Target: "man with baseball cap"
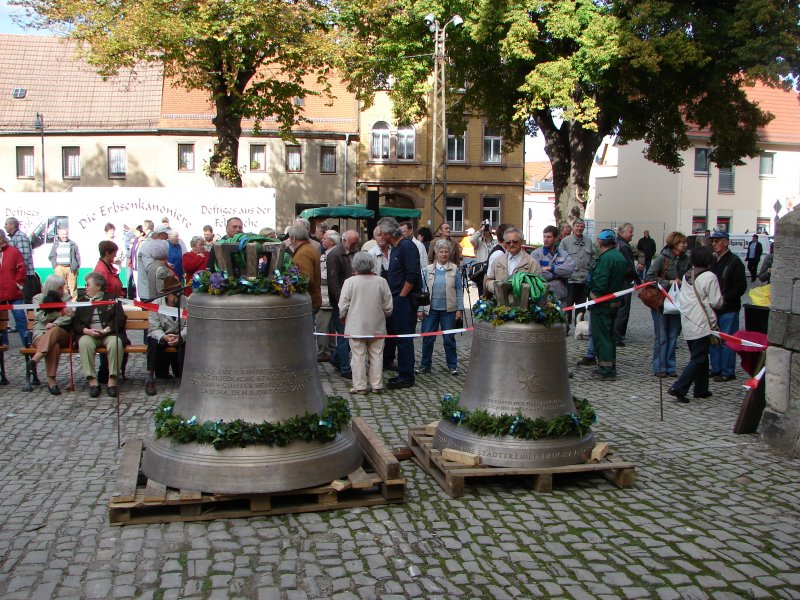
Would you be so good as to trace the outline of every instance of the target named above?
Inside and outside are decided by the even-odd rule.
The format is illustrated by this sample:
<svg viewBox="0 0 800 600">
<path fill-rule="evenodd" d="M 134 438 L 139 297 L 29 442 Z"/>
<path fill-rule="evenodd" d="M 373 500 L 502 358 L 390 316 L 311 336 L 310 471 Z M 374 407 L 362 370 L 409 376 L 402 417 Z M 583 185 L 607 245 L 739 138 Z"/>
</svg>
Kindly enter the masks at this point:
<svg viewBox="0 0 800 600">
<path fill-rule="evenodd" d="M 617 249 L 616 233 L 610 229 L 604 229 L 597 236 L 599 254 L 588 285 L 589 295 L 592 299 L 624 289 L 626 285 L 626 275 L 628 271 L 627 261 Z M 592 378 L 609 381 L 616 381 L 616 347 L 613 336 L 614 322 L 621 302 L 616 299 L 591 306 L 591 332 L 597 359 L 598 368 L 592 373 Z"/>
<path fill-rule="evenodd" d="M 747 289 L 747 281 L 745 267 L 741 259 L 729 250 L 729 236 L 727 232 L 715 231 L 710 235 L 710 243 L 716 257 L 716 262 L 712 268 L 717 277 L 721 293 L 723 297 L 723 304 L 716 312 L 719 330 L 724 333 L 732 334 L 739 330 L 739 315 L 741 307 L 741 298 Z M 736 354 L 723 343 L 710 346 L 710 364 L 711 376 L 715 382 L 725 382 L 735 380 Z"/>
</svg>

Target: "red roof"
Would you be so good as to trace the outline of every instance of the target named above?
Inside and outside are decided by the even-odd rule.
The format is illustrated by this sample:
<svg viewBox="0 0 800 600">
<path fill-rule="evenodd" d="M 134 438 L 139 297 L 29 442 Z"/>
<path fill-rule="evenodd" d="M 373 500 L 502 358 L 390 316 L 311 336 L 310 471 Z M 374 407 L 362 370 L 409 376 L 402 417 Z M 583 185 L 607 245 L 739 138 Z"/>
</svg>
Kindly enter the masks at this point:
<svg viewBox="0 0 800 600">
<path fill-rule="evenodd" d="M 37 112 L 43 115 L 46 131 L 131 131 L 154 130 L 157 126 L 161 101 L 162 67 L 157 64 L 143 64 L 133 70 L 124 69 L 115 77 L 102 78 L 91 65 L 79 56 L 76 42 L 62 38 L 30 35 L 0 35 L 0 131 L 9 132 L 32 131 Z M 13 98 L 12 93 L 16 88 L 25 90 L 23 98 Z"/>
<path fill-rule="evenodd" d="M 781 143 L 796 144 L 800 143 L 800 95 L 796 92 L 776 88 L 772 88 L 757 82 L 753 87 L 747 87 L 746 92 L 749 99 L 757 103 L 762 110 L 775 116 L 765 127 L 759 128 L 758 132 L 759 140 L 764 143 Z M 688 135 L 696 137 L 708 137 L 708 131 L 689 125 Z"/>
</svg>

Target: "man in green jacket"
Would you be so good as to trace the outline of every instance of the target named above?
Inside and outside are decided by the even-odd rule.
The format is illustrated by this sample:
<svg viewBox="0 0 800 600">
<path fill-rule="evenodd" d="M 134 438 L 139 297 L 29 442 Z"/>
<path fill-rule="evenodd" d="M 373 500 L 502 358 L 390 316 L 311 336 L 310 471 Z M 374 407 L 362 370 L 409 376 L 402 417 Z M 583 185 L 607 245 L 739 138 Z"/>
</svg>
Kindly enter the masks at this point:
<svg viewBox="0 0 800 600">
<path fill-rule="evenodd" d="M 600 251 L 589 284 L 590 298 L 595 298 L 624 289 L 628 266 L 624 257 L 616 248 L 616 235 L 613 230 L 605 229 L 599 233 L 597 238 Z M 592 374 L 593 379 L 612 381 L 616 379 L 616 347 L 613 337 L 613 328 L 616 315 L 621 303 L 619 300 L 610 300 L 591 307 L 591 331 L 598 363 L 598 367 Z"/>
</svg>

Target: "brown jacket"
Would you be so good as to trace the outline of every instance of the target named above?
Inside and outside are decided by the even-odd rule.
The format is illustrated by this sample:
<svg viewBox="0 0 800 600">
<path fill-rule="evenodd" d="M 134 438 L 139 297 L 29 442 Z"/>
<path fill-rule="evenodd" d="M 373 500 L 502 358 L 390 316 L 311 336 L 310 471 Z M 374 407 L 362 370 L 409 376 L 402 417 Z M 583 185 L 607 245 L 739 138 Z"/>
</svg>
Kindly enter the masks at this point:
<svg viewBox="0 0 800 600">
<path fill-rule="evenodd" d="M 316 249 L 308 242 L 304 242 L 296 248 L 292 257 L 292 263 L 297 266 L 300 273 L 308 277 L 309 283 L 309 294 L 311 298 L 312 308 L 317 309 L 322 306 L 321 286 L 320 256 Z"/>
</svg>

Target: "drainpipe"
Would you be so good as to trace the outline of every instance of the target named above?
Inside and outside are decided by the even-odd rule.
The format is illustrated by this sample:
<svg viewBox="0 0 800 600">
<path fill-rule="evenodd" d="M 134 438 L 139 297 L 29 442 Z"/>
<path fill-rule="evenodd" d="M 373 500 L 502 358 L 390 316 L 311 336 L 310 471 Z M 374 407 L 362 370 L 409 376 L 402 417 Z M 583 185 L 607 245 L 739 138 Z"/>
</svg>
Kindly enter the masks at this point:
<svg viewBox="0 0 800 600">
<path fill-rule="evenodd" d="M 348 150 L 350 145 L 350 138 L 356 134 L 346 133 L 345 136 L 344 163 L 344 200 L 343 204 L 346 205 L 348 204 L 348 164 L 349 160 L 348 158 L 349 154 Z"/>
</svg>

